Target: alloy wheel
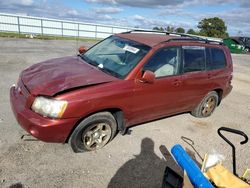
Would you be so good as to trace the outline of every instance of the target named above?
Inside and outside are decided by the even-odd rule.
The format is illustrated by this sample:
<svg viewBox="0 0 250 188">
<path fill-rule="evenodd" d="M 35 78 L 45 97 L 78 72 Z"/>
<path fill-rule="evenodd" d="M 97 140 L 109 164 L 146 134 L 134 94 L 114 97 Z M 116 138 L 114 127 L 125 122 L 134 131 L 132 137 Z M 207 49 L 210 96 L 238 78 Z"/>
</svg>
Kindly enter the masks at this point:
<svg viewBox="0 0 250 188">
<path fill-rule="evenodd" d="M 211 114 L 215 108 L 216 106 L 216 98 L 213 96 L 212 96 L 208 98 L 204 104 L 202 110 L 202 114 L 203 116 L 207 116 L 211 115 Z"/>
<path fill-rule="evenodd" d="M 98 124 L 93 124 L 89 126 L 87 130 L 83 132 L 82 136 L 82 140 L 85 147 L 89 150 L 95 150 L 101 148 L 105 145 L 107 144 L 111 137 L 111 128 L 109 124 L 105 123 L 96 123 Z"/>
</svg>

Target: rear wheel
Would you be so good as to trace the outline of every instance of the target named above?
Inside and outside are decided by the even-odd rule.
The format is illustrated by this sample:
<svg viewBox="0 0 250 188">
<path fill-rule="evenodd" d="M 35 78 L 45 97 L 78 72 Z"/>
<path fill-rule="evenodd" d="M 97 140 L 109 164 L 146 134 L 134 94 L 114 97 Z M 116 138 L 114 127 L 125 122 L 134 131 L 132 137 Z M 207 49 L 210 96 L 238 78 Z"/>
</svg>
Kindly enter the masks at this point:
<svg viewBox="0 0 250 188">
<path fill-rule="evenodd" d="M 94 151 L 103 147 L 114 137 L 117 129 L 117 126 L 116 121 L 112 114 L 108 112 L 101 112 L 92 115 L 83 120 L 75 129 L 70 137 L 69 142 L 74 152 Z"/>
<path fill-rule="evenodd" d="M 217 92 L 213 91 L 211 93 L 210 91 L 207 95 L 201 102 L 191 113 L 193 116 L 203 118 L 203 117 L 207 117 L 211 115 L 214 111 L 218 104 L 219 99 L 218 94 Z"/>
</svg>

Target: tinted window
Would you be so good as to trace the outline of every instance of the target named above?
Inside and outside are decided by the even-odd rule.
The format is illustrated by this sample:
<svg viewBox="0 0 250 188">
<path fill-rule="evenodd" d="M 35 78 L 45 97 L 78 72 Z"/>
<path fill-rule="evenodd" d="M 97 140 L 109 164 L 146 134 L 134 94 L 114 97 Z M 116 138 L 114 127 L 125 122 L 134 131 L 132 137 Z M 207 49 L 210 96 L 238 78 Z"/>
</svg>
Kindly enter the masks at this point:
<svg viewBox="0 0 250 188">
<path fill-rule="evenodd" d="M 156 77 L 162 77 L 166 76 L 177 75 L 179 71 L 180 60 L 181 54 L 181 48 L 177 47 L 169 47 L 171 48 L 167 48 L 161 49 L 155 53 L 145 65 L 143 69 L 145 70 L 149 70 L 153 72 L 154 72 Z"/>
<path fill-rule="evenodd" d="M 183 46 L 184 69 L 184 72 L 192 72 L 205 70 L 205 49 L 204 47 L 194 46 Z"/>
<path fill-rule="evenodd" d="M 223 50 L 216 48 L 211 48 L 211 59 L 209 68 L 210 70 L 223 68 L 224 67 L 226 66 L 226 60 L 225 55 L 223 51 Z"/>
</svg>

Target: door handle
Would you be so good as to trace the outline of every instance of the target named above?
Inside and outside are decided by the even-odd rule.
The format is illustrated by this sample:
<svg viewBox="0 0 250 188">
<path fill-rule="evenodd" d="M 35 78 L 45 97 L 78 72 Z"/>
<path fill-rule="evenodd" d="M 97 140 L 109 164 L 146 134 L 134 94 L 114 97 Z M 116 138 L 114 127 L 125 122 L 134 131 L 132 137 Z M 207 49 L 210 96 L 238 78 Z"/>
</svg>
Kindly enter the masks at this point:
<svg viewBox="0 0 250 188">
<path fill-rule="evenodd" d="M 208 79 L 211 79 L 212 76 L 209 72 L 208 75 Z"/>
<path fill-rule="evenodd" d="M 172 85 L 177 86 L 178 86 L 182 83 L 181 82 L 180 80 L 174 80 L 172 83 Z"/>
</svg>

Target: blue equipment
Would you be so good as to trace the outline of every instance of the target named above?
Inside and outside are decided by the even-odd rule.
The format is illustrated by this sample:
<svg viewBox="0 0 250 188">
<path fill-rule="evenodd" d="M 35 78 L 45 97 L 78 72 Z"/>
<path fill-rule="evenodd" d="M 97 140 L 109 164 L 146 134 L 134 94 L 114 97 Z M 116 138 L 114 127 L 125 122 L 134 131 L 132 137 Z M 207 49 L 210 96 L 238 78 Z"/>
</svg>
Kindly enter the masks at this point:
<svg viewBox="0 0 250 188">
<path fill-rule="evenodd" d="M 177 144 L 172 147 L 171 152 L 178 164 L 183 170 L 185 170 L 191 182 L 195 187 L 196 188 L 214 188 L 210 182 L 208 180 L 203 174 L 197 165 L 187 153 L 183 148 L 181 145 Z"/>
</svg>

